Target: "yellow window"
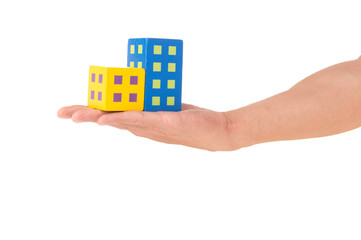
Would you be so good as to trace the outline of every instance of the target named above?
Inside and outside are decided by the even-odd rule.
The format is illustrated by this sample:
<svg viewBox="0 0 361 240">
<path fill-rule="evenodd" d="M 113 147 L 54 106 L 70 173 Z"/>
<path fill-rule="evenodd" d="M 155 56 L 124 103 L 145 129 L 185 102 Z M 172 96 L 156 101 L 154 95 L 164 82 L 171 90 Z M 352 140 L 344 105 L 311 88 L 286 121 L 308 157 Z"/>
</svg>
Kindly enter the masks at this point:
<svg viewBox="0 0 361 240">
<path fill-rule="evenodd" d="M 142 68 L 142 62 L 138 62 L 138 68 Z"/>
<path fill-rule="evenodd" d="M 133 54 L 135 53 L 135 45 L 131 45 L 130 48 L 130 53 Z"/>
<path fill-rule="evenodd" d="M 161 63 L 159 62 L 154 62 L 153 65 L 153 71 L 156 72 L 160 72 L 161 70 Z"/>
<path fill-rule="evenodd" d="M 153 79 L 153 89 L 160 89 L 161 85 L 161 81 L 158 79 Z"/>
<path fill-rule="evenodd" d="M 154 54 L 157 55 L 161 55 L 162 53 L 162 46 L 160 45 L 154 45 Z"/>
<path fill-rule="evenodd" d="M 168 72 L 175 72 L 176 70 L 176 64 L 174 63 L 168 63 Z"/>
<path fill-rule="evenodd" d="M 176 55 L 176 46 L 169 46 L 168 53 L 170 55 Z"/>
<path fill-rule="evenodd" d="M 175 87 L 175 80 L 168 80 L 167 88 L 170 89 L 174 89 Z"/>
<path fill-rule="evenodd" d="M 130 67 L 134 68 L 134 61 L 131 61 L 130 63 Z"/>
<path fill-rule="evenodd" d="M 173 106 L 175 101 L 175 98 L 173 97 L 167 97 L 167 105 L 169 106 Z"/>
<path fill-rule="evenodd" d="M 138 45 L 138 54 L 142 54 L 143 52 L 143 45 Z"/>
<path fill-rule="evenodd" d="M 152 97 L 152 105 L 157 106 L 161 105 L 160 104 L 160 97 Z"/>
</svg>

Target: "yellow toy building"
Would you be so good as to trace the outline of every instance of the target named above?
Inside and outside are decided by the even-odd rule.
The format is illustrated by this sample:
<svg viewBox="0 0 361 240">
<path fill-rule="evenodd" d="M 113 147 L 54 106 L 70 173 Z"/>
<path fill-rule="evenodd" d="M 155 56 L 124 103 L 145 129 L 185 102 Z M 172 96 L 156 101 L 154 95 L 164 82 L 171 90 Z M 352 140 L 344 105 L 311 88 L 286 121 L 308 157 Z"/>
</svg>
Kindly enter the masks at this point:
<svg viewBox="0 0 361 240">
<path fill-rule="evenodd" d="M 145 69 L 139 68 L 115 68 L 94 66 L 90 66 L 89 72 L 88 97 L 88 106 L 97 109 L 105 111 L 126 111 L 135 110 L 142 111 L 144 107 L 145 73 Z"/>
</svg>

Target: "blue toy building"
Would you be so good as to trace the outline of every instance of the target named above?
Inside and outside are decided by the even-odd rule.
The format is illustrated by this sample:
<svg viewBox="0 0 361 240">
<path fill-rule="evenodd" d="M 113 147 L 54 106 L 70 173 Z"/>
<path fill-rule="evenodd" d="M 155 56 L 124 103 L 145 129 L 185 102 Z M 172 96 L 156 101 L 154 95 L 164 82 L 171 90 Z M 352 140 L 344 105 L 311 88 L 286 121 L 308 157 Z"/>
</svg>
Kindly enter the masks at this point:
<svg viewBox="0 0 361 240">
<path fill-rule="evenodd" d="M 144 68 L 146 73 L 145 78 L 144 107 L 144 111 L 181 111 L 181 105 L 182 73 L 183 47 L 183 41 L 181 40 L 146 38 L 128 39 L 128 52 L 127 67 Z"/>
</svg>

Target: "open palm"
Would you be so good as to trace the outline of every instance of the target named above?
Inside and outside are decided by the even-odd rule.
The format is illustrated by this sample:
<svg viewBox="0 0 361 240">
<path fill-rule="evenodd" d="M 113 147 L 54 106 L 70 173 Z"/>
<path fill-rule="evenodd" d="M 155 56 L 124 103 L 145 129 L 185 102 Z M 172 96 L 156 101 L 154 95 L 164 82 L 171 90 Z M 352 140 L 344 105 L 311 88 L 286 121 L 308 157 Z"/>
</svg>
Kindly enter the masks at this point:
<svg viewBox="0 0 361 240">
<path fill-rule="evenodd" d="M 178 112 L 148 112 L 138 111 L 116 112 L 106 112 L 83 106 L 77 105 L 61 108 L 58 112 L 59 118 L 70 118 L 76 122 L 94 122 L 103 125 L 107 125 L 121 129 L 127 130 L 137 136 L 144 137 L 157 141 L 172 144 L 177 144 L 204 149 L 212 151 L 221 150 L 231 150 L 229 135 L 229 120 L 225 113 L 212 111 L 187 104 L 182 104 L 182 111 Z"/>
</svg>

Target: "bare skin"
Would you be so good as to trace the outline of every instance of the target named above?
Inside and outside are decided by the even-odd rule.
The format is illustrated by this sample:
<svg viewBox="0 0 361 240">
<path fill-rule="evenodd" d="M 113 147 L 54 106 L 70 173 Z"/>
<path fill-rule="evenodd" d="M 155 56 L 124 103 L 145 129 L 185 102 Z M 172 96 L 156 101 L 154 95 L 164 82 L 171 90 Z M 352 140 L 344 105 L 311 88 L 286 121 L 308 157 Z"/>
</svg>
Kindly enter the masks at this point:
<svg viewBox="0 0 361 240">
<path fill-rule="evenodd" d="M 147 112 L 135 111 L 110 113 L 78 105 L 61 108 L 58 112 L 59 118 L 70 118 L 75 122 L 93 122 L 103 125 L 107 125 L 129 131 L 137 136 L 144 137 L 157 141 L 172 144 L 178 144 L 213 151 L 229 151 L 264 142 L 321 137 L 340 133 L 361 127 L 361 56 L 359 59 L 338 64 L 322 70 L 304 79 L 288 90 L 264 100 L 235 110 L 224 112 L 217 112 L 183 103 L 181 112 Z"/>
</svg>

